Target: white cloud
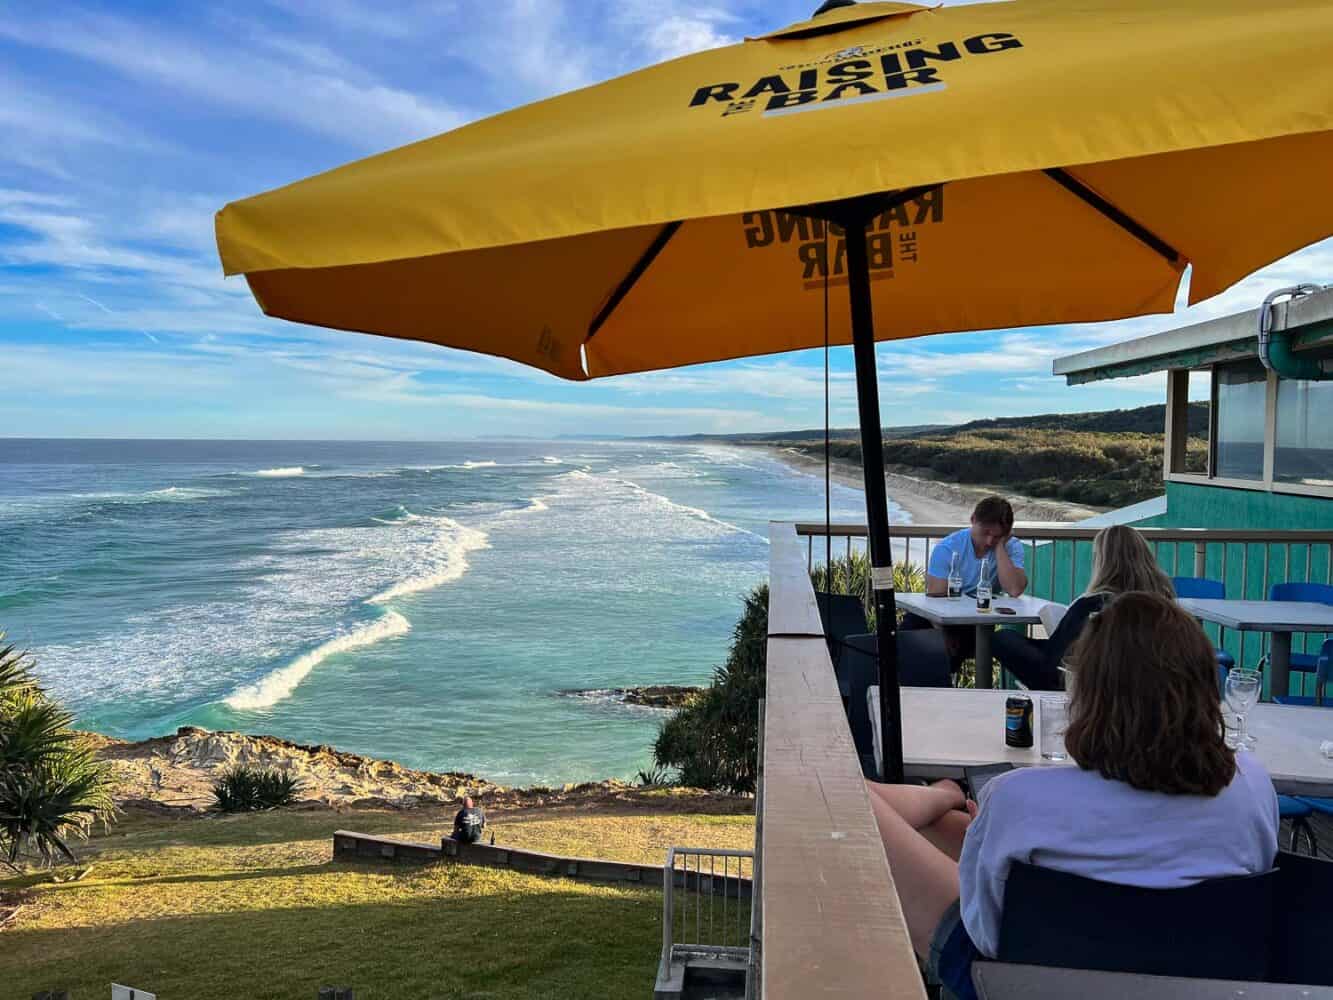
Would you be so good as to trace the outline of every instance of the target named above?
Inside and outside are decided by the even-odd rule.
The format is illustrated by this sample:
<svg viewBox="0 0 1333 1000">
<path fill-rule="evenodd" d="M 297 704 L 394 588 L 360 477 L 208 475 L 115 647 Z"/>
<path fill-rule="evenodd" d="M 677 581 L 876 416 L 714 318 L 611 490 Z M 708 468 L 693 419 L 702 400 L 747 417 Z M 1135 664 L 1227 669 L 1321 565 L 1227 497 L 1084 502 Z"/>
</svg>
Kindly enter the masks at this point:
<svg viewBox="0 0 1333 1000">
<path fill-rule="evenodd" d="M 42 22 L 35 18 L 0 19 L 0 38 L 80 57 L 124 75 L 168 87 L 173 93 L 202 99 L 264 119 L 323 134 L 369 149 L 420 139 L 462 124 L 468 118 L 457 110 L 384 83 L 354 65 L 329 55 L 324 66 L 254 53 L 248 45 L 207 43 L 156 30 L 118 17 L 82 12 L 78 17 Z"/>
</svg>

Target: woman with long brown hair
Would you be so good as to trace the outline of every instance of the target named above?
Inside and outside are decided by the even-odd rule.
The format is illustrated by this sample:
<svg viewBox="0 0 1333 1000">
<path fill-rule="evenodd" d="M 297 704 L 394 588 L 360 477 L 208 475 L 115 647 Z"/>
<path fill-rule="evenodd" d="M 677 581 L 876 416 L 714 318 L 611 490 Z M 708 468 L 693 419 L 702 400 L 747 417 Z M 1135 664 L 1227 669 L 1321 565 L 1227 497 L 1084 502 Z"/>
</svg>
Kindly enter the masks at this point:
<svg viewBox="0 0 1333 1000">
<path fill-rule="evenodd" d="M 1160 888 L 1183 887 L 1208 879 L 1262 872 L 1271 868 L 1277 848 L 1278 806 L 1270 776 L 1252 753 L 1235 753 L 1225 745 L 1213 649 L 1198 623 L 1163 595 L 1135 591 L 1119 596 L 1089 623 L 1070 655 L 1080 680 L 1072 693 L 1066 747 L 1076 766 L 1023 767 L 988 782 L 978 807 L 965 802 L 959 786 L 944 781 L 928 788 L 868 784 L 872 804 L 915 949 L 959 998 L 972 997 L 970 967 L 976 956 L 996 956 L 1005 882 L 1015 860 L 1119 884 Z"/>
<path fill-rule="evenodd" d="M 1061 663 L 1068 650 L 1077 639 L 1090 615 L 1097 613 L 1115 596 L 1132 591 L 1155 593 L 1172 600 L 1175 595 L 1171 581 L 1160 568 L 1151 549 L 1137 531 L 1125 525 L 1113 525 L 1099 531 L 1094 538 L 1091 576 L 1087 589 L 1069 608 L 1048 639 L 1033 639 L 1015 631 L 997 630 L 993 640 L 994 654 L 1004 668 L 1031 690 L 1059 690 L 1062 686 Z"/>
</svg>

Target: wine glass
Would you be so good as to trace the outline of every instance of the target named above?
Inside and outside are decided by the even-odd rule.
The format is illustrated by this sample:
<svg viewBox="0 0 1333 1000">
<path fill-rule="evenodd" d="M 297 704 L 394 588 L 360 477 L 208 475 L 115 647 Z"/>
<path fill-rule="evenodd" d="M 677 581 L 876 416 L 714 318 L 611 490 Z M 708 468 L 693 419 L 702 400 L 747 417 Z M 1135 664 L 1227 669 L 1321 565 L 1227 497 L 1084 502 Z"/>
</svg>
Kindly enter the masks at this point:
<svg viewBox="0 0 1333 1000">
<path fill-rule="evenodd" d="M 1227 742 L 1236 749 L 1248 749 L 1253 747 L 1257 741 L 1256 737 L 1249 734 L 1246 728 L 1246 717 L 1250 708 L 1257 700 L 1260 692 L 1261 676 L 1258 671 L 1236 667 L 1228 673 L 1225 688 L 1225 701 L 1237 718 L 1237 729 L 1233 740 Z"/>
</svg>

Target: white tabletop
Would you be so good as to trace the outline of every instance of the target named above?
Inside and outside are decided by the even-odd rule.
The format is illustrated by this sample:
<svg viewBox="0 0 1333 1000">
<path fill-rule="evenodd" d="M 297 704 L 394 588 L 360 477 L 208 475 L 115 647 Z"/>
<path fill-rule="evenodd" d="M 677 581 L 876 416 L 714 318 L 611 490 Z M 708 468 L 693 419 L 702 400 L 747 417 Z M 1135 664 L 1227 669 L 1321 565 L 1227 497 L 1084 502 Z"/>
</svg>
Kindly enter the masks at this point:
<svg viewBox="0 0 1333 1000">
<path fill-rule="evenodd" d="M 1008 748 L 1005 743 L 1005 701 L 1014 691 L 903 687 L 901 693 L 906 773 L 917 776 L 960 776 L 963 767 L 1002 762 L 1024 765 L 1062 766 L 1041 759 L 1039 745 L 1041 698 L 1053 696 L 1032 693 L 1034 704 L 1034 747 L 1026 749 Z M 1254 751 L 1269 771 L 1279 792 L 1333 797 L 1333 760 L 1324 758 L 1319 748 L 1321 741 L 1333 739 L 1333 709 L 1260 704 L 1253 707 L 1248 715 L 1248 729 L 1259 739 Z M 879 714 L 875 704 L 870 713 L 877 746 Z"/>
<path fill-rule="evenodd" d="M 1274 632 L 1333 631 L 1333 606 L 1312 602 L 1178 598 L 1179 605 L 1194 617 L 1219 624 L 1237 631 L 1251 631 Z"/>
<path fill-rule="evenodd" d="M 992 601 L 992 608 L 1004 607 L 1012 608 L 1016 614 L 982 613 L 977 611 L 975 598 L 971 596 L 953 598 L 928 596 L 922 593 L 896 593 L 895 598 L 898 607 L 915 613 L 936 625 L 974 625 L 1035 624 L 1040 622 L 1039 609 L 1053 602 L 1025 595 L 1018 597 L 996 596 Z"/>
</svg>

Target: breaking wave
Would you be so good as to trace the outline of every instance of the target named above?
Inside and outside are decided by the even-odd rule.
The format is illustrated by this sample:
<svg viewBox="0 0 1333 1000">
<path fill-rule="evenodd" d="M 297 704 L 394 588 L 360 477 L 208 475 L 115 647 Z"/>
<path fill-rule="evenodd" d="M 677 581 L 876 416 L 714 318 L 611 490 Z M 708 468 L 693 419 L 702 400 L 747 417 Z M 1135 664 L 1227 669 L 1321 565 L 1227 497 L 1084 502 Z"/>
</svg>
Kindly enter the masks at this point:
<svg viewBox="0 0 1333 1000">
<path fill-rule="evenodd" d="M 238 710 L 254 710 L 266 708 L 290 696 L 299 684 L 323 661 L 335 654 L 372 645 L 386 639 L 404 635 L 411 630 L 410 622 L 400 614 L 391 610 L 374 621 L 329 640 L 297 658 L 287 665 L 273 671 L 256 681 L 238 688 L 224 699 L 225 705 Z"/>
<path fill-rule="evenodd" d="M 294 467 L 281 467 L 259 470 L 252 474 L 256 476 L 271 478 L 280 478 L 301 476 L 305 474 L 305 468 L 300 466 Z"/>
<path fill-rule="evenodd" d="M 468 568 L 467 554 L 489 546 L 487 532 L 465 526 L 446 516 L 429 518 L 439 526 L 435 536 L 421 556 L 422 567 L 420 571 L 397 582 L 367 599 L 367 604 L 380 604 L 397 598 L 432 589 L 462 577 Z M 403 520 L 421 520 L 408 512 Z"/>
</svg>

